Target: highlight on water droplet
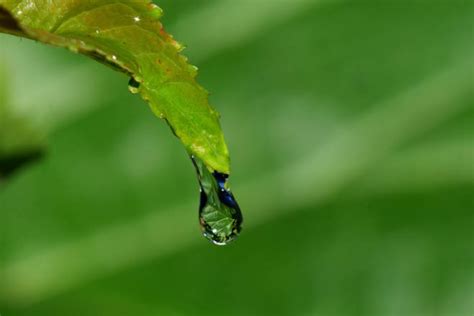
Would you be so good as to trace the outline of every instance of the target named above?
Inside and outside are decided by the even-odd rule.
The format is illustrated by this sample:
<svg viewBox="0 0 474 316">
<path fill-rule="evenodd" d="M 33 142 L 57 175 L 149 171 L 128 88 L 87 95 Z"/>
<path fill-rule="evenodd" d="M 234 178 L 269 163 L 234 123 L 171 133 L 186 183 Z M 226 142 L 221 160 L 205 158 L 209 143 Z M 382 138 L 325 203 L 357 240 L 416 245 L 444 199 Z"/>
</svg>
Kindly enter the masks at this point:
<svg viewBox="0 0 474 316">
<path fill-rule="evenodd" d="M 211 172 L 203 162 L 195 156 L 191 156 L 192 160 L 197 172 L 200 188 L 199 220 L 202 232 L 205 237 L 213 243 L 217 245 L 225 245 L 237 238 L 241 231 L 242 227 L 243 217 L 239 206 L 230 190 L 227 186 L 227 181 L 228 175 L 216 172 Z"/>
</svg>

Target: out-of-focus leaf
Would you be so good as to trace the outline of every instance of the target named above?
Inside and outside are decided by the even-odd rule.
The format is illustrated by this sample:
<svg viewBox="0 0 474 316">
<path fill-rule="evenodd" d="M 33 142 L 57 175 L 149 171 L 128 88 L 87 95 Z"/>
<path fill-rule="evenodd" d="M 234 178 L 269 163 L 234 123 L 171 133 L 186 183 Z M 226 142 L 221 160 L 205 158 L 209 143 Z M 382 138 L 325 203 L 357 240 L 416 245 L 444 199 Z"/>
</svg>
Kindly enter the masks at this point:
<svg viewBox="0 0 474 316">
<path fill-rule="evenodd" d="M 7 95 L 7 87 L 6 72 L 0 64 L 0 155 L 0 181 L 10 175 L 19 168 L 25 164 L 35 160 L 42 155 L 43 147 L 43 138 L 40 133 L 30 126 L 29 122 L 25 119 L 12 114 L 9 107 L 9 101 Z"/>
<path fill-rule="evenodd" d="M 208 103 L 208 92 L 196 83 L 195 78 L 197 72 L 195 67 L 187 63 L 187 59 L 179 53 L 183 47 L 164 31 L 160 20 L 162 10 L 152 2 L 144 0 L 126 1 L 109 1 L 93 0 L 85 1 L 71 0 L 56 2 L 38 0 L 32 1 L 0 0 L 0 31 L 33 39 L 44 43 L 67 48 L 72 51 L 84 54 L 131 76 L 131 91 L 140 94 L 149 104 L 154 113 L 167 121 L 172 130 L 190 152 L 203 160 L 211 169 L 229 174 L 229 163 L 228 152 L 219 123 L 219 115 Z"/>
<path fill-rule="evenodd" d="M 42 156 L 43 150 L 43 138 L 34 129 L 30 127 L 26 121 L 20 118 L 12 116 L 2 116 L 0 119 L 0 181 L 4 178 L 8 177 L 20 167 L 37 159 Z"/>
</svg>

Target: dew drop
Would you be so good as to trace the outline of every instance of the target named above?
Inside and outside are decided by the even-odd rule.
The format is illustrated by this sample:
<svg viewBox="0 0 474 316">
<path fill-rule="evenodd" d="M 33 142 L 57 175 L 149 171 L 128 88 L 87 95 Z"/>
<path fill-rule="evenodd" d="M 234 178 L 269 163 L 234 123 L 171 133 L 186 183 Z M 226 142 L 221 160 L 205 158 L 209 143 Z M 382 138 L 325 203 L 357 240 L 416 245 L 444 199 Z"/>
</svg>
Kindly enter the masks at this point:
<svg viewBox="0 0 474 316">
<path fill-rule="evenodd" d="M 136 16 L 133 18 L 135 22 L 139 22 L 141 20 L 139 16 Z"/>
<path fill-rule="evenodd" d="M 137 81 L 132 77 L 131 77 L 128 83 L 128 87 L 129 91 L 133 94 L 135 94 L 139 93 L 140 87 L 140 83 Z"/>
<path fill-rule="evenodd" d="M 237 238 L 242 228 L 243 217 L 240 209 L 232 193 L 227 187 L 227 181 L 228 175 L 216 172 L 211 172 L 199 158 L 191 156 L 192 160 L 197 172 L 200 188 L 199 220 L 202 232 L 205 237 L 213 243 L 217 245 L 225 245 Z"/>
<path fill-rule="evenodd" d="M 69 45 L 67 48 L 71 51 L 75 53 L 78 53 L 79 52 L 79 48 L 73 45 Z"/>
<path fill-rule="evenodd" d="M 163 10 L 158 6 L 155 4 L 150 4 L 150 14 L 153 18 L 157 19 L 161 18 L 163 14 Z"/>
</svg>

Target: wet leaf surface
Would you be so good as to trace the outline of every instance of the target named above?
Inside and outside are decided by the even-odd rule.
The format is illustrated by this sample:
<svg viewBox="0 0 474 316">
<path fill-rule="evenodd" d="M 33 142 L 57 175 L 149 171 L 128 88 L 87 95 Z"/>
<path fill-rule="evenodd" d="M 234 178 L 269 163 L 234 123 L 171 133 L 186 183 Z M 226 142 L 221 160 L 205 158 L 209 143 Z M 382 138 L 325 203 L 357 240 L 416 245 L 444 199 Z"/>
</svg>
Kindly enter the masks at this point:
<svg viewBox="0 0 474 316">
<path fill-rule="evenodd" d="M 182 46 L 165 31 L 160 20 L 163 11 L 150 1 L 81 1 L 77 0 L 57 1 L 27 0 L 20 1 L 2 0 L 0 6 L 0 31 L 26 37 L 45 43 L 66 48 L 74 52 L 84 54 L 132 77 L 137 86 L 134 91 L 141 94 L 142 98 L 148 102 L 153 112 L 169 124 L 173 132 L 182 142 L 188 151 L 203 160 L 210 169 L 229 174 L 229 163 L 228 152 L 219 123 L 219 114 L 208 104 L 208 92 L 195 82 L 197 72 L 196 68 L 188 63 L 186 58 L 180 54 Z"/>
</svg>

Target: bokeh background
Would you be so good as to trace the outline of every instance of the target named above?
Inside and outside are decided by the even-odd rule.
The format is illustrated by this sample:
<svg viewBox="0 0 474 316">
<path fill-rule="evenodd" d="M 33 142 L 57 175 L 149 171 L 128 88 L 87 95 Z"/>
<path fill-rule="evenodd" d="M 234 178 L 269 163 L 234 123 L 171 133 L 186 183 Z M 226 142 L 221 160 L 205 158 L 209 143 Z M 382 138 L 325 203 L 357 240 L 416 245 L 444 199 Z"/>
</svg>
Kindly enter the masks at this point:
<svg viewBox="0 0 474 316">
<path fill-rule="evenodd" d="M 334 316 L 357 315 L 392 316 L 472 315 L 474 308 L 473 184 L 474 86 L 474 7 L 472 1 L 447 0 L 408 1 L 228 0 L 156 0 L 165 12 L 164 22 L 168 31 L 189 47 L 185 52 L 200 69 L 199 82 L 212 92 L 211 103 L 222 113 L 222 123 L 231 152 L 233 173 L 230 181 L 246 218 L 240 239 L 227 247 L 215 247 L 201 237 L 197 221 L 198 187 L 192 166 L 179 142 L 139 97 L 127 93 L 127 78 L 91 60 L 60 49 L 5 35 L 0 35 L 0 160 L 3 172 L 0 187 L 0 312 L 1 316 L 106 315 L 243 315 Z M 39 155 L 43 157 L 10 174 L 13 164 Z"/>
</svg>

